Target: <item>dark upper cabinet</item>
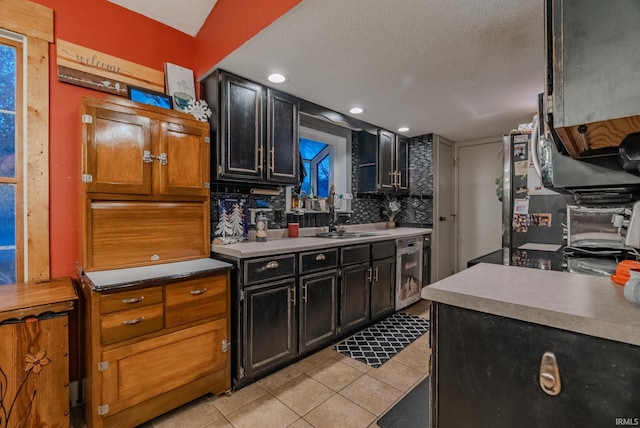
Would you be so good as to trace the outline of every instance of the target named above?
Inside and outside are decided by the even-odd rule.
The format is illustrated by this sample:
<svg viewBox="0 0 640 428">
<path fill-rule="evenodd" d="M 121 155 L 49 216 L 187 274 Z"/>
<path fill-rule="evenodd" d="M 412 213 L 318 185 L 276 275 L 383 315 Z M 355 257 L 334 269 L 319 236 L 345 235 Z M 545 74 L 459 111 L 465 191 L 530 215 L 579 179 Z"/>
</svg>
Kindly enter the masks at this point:
<svg viewBox="0 0 640 428">
<path fill-rule="evenodd" d="M 267 169 L 266 176 L 267 180 L 287 184 L 298 184 L 299 180 L 299 104 L 296 98 L 267 88 L 267 116 L 268 120 L 267 129 Z"/>
<path fill-rule="evenodd" d="M 379 129 L 377 137 L 365 131 L 358 132 L 358 193 L 367 193 L 384 192 L 403 193 L 408 192 L 408 170 L 409 138 L 398 136 L 391 132 Z"/>
<path fill-rule="evenodd" d="M 297 99 L 234 75 L 218 70 L 201 81 L 201 93 L 214 112 L 210 119 L 212 138 L 216 143 L 216 149 L 213 158 L 213 180 L 270 184 L 297 184 L 299 180 L 299 152 L 298 148 L 299 104 Z"/>
</svg>

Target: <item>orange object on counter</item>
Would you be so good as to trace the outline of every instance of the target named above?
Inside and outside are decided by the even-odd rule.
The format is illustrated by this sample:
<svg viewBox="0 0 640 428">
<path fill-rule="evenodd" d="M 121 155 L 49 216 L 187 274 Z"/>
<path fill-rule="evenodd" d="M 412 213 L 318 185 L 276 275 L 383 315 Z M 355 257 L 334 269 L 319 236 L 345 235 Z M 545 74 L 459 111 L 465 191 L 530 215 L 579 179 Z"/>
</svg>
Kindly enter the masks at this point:
<svg viewBox="0 0 640 428">
<path fill-rule="evenodd" d="M 640 261 L 630 260 L 624 260 L 617 265 L 616 272 L 610 277 L 613 282 L 620 285 L 624 286 L 630 277 L 630 270 L 636 270 L 640 271 Z"/>
</svg>

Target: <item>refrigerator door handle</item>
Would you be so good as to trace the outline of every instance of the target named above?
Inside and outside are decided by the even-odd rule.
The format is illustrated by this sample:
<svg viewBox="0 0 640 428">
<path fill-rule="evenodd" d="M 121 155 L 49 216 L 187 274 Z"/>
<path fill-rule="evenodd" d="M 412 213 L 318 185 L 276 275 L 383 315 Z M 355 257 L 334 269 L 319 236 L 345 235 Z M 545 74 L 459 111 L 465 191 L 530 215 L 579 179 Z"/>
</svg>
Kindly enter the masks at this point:
<svg viewBox="0 0 640 428">
<path fill-rule="evenodd" d="M 539 117 L 537 113 L 533 119 L 532 129 L 530 141 L 530 153 L 534 168 L 539 178 L 542 178 L 539 158 L 538 151 L 538 144 L 540 136 L 539 133 Z"/>
</svg>

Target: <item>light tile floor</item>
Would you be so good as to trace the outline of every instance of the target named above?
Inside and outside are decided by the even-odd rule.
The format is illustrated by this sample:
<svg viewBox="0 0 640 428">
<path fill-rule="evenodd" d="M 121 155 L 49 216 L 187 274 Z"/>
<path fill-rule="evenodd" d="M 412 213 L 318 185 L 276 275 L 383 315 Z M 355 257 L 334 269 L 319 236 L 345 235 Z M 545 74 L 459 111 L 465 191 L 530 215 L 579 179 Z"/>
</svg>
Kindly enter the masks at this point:
<svg viewBox="0 0 640 428">
<path fill-rule="evenodd" d="M 329 347 L 226 396 L 205 396 L 144 424 L 142 428 L 166 428 L 170 427 L 209 428 L 236 427 L 289 428 L 315 427 L 320 428 L 350 427 L 357 428 L 378 427 L 376 421 L 429 373 L 429 334 L 427 333 L 378 368 L 372 368 L 333 350 Z M 429 301 L 421 300 L 403 311 L 429 318 Z"/>
</svg>

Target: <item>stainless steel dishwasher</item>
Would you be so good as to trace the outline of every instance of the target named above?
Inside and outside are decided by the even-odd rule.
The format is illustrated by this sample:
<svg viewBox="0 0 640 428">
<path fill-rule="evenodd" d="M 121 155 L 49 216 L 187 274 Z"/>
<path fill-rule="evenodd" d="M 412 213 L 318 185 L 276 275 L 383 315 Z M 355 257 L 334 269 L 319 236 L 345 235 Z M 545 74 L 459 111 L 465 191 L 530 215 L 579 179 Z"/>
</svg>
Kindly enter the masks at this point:
<svg viewBox="0 0 640 428">
<path fill-rule="evenodd" d="M 402 309 L 421 299 L 423 254 L 423 235 L 396 239 L 396 286 L 395 307 L 396 311 Z"/>
</svg>

